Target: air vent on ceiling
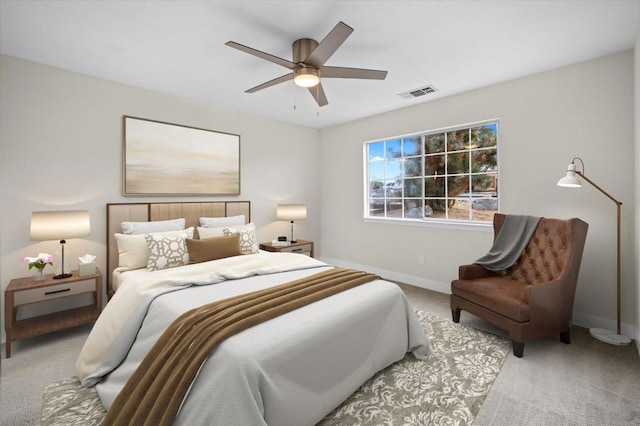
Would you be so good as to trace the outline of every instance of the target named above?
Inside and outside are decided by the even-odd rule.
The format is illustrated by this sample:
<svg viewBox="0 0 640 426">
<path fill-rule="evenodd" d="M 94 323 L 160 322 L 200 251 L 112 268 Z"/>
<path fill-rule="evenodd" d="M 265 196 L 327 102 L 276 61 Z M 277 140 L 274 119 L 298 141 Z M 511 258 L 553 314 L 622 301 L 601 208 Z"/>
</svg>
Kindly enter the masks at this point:
<svg viewBox="0 0 640 426">
<path fill-rule="evenodd" d="M 437 92 L 436 88 L 432 86 L 426 86 L 426 87 L 415 89 L 405 92 L 399 94 L 399 96 L 405 99 L 411 99 L 416 98 Z"/>
</svg>

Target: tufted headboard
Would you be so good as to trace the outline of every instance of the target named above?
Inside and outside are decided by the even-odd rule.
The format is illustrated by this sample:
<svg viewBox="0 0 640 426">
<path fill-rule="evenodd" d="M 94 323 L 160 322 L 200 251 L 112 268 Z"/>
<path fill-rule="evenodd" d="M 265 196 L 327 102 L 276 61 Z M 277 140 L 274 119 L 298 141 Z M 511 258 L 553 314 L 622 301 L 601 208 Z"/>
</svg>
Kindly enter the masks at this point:
<svg viewBox="0 0 640 426">
<path fill-rule="evenodd" d="M 187 228 L 192 227 L 197 228 L 193 238 L 197 238 L 197 229 L 200 217 L 223 217 L 239 215 L 245 215 L 246 221 L 250 222 L 250 201 L 220 201 L 218 202 L 169 202 L 157 203 L 153 202 L 139 203 L 107 203 L 107 273 L 106 277 L 107 287 L 107 294 L 110 298 L 114 291 L 111 283 L 113 270 L 118 266 L 118 249 L 114 234 L 121 232 L 121 221 L 150 221 L 167 220 L 179 218 L 185 218 Z"/>
</svg>

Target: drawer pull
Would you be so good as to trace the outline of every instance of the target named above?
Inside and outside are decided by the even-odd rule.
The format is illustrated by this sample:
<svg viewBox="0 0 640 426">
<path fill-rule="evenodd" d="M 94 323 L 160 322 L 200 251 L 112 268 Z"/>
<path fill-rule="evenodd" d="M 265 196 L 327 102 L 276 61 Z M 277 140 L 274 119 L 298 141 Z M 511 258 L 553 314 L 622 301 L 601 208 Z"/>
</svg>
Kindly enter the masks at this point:
<svg viewBox="0 0 640 426">
<path fill-rule="evenodd" d="M 290 251 L 295 252 L 300 252 L 303 250 L 300 248 L 296 248 L 298 249 L 293 249 Z"/>
<path fill-rule="evenodd" d="M 70 288 L 65 288 L 67 289 L 62 289 L 54 291 L 46 292 L 44 293 L 45 295 L 46 296 L 59 293 L 67 292 L 71 290 Z"/>
</svg>

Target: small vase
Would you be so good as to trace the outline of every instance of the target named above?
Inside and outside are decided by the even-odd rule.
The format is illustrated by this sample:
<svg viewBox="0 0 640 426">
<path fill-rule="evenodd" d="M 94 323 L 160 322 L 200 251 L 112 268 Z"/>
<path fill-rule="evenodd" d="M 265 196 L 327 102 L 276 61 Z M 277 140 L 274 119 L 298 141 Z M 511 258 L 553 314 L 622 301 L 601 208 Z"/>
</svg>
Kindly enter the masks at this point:
<svg viewBox="0 0 640 426">
<path fill-rule="evenodd" d="M 34 281 L 40 281 L 44 280 L 45 277 L 44 268 L 42 269 L 38 269 L 36 268 L 34 272 L 33 277 Z"/>
</svg>

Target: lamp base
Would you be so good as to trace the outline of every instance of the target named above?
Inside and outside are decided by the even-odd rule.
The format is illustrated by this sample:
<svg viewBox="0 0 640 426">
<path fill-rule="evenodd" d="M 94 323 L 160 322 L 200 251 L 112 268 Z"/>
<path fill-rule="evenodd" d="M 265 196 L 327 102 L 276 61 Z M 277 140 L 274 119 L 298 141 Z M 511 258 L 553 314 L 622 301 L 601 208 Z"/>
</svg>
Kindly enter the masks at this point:
<svg viewBox="0 0 640 426">
<path fill-rule="evenodd" d="M 590 335 L 596 339 L 609 344 L 621 346 L 626 346 L 631 344 L 631 339 L 624 335 L 615 333 L 614 331 L 598 328 L 589 328 Z"/>
<path fill-rule="evenodd" d="M 62 279 L 72 277 L 72 274 L 68 273 L 62 273 L 64 274 L 55 275 L 54 274 L 53 279 Z"/>
</svg>

